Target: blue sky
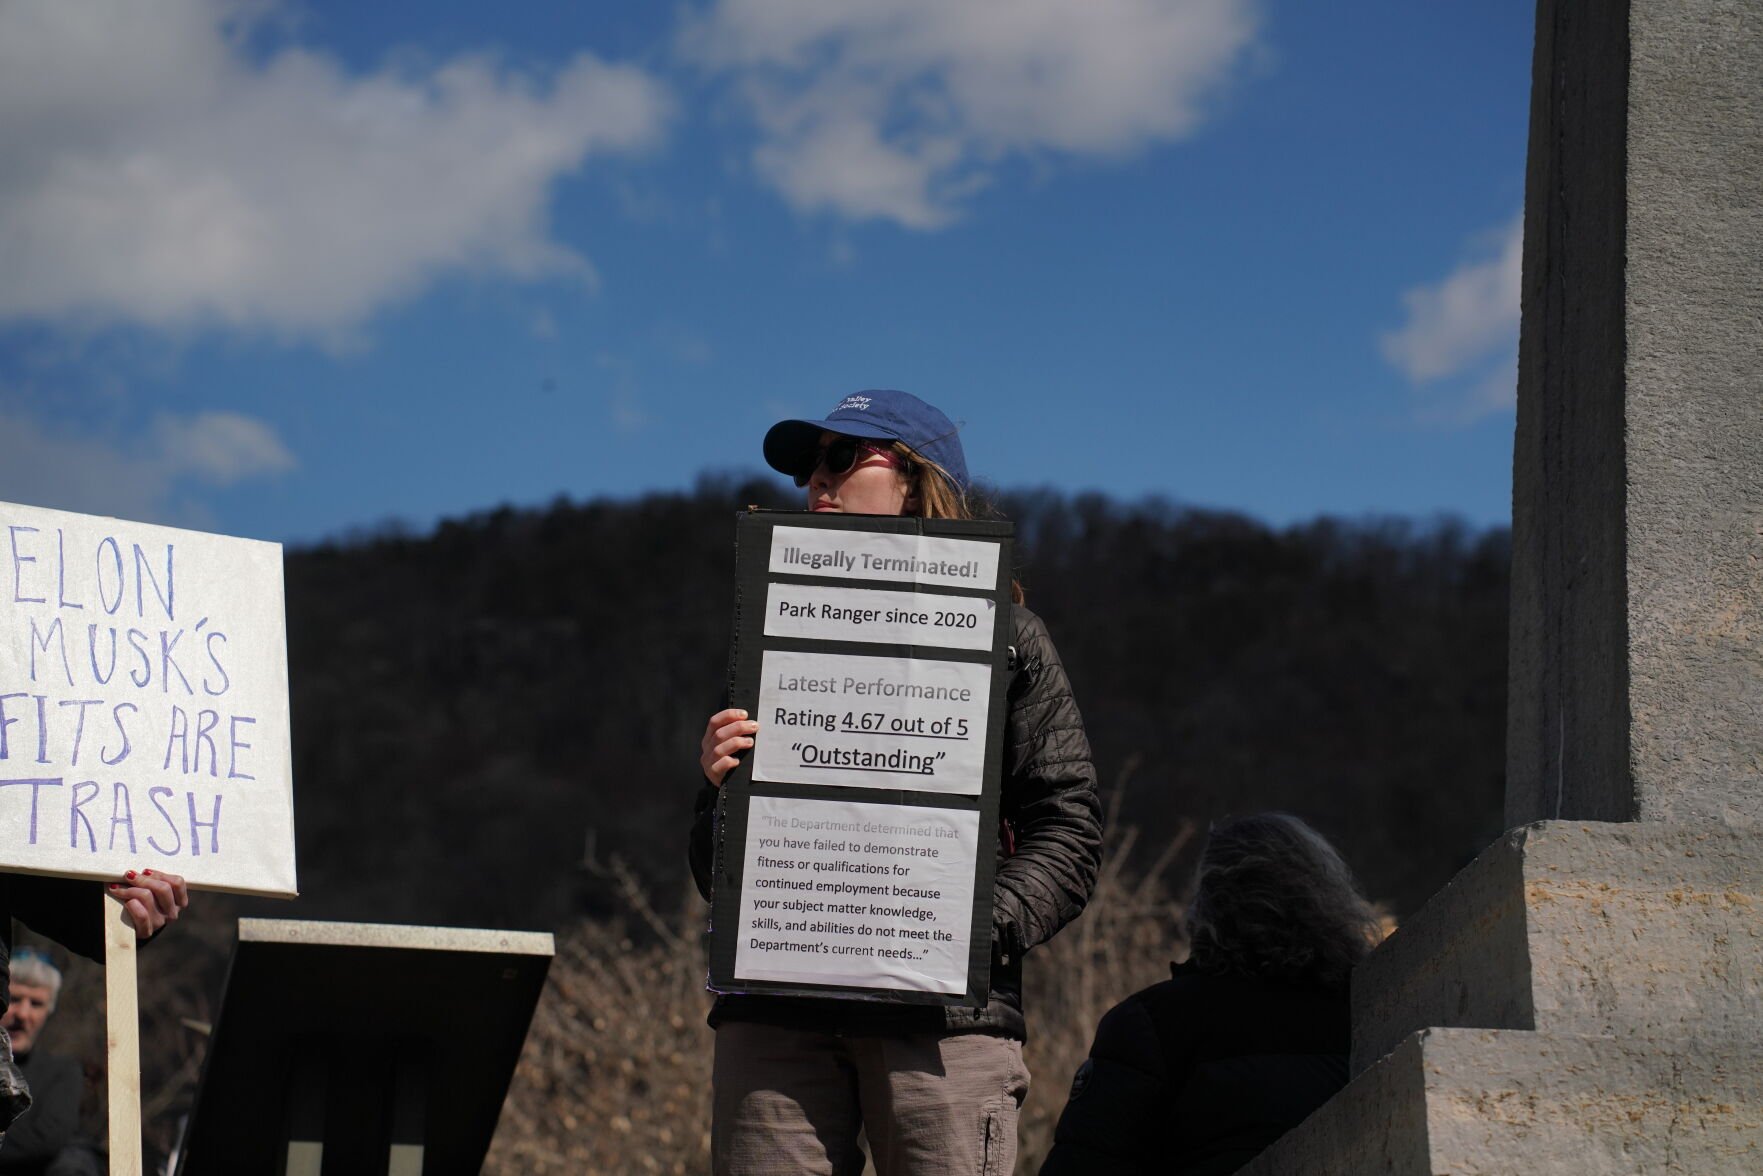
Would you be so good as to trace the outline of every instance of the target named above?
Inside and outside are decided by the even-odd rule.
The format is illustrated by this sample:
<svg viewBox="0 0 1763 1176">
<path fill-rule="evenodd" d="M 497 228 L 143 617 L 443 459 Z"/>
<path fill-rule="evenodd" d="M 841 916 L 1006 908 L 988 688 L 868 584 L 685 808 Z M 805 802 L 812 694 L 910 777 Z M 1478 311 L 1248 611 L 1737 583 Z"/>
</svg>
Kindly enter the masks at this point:
<svg viewBox="0 0 1763 1176">
<path fill-rule="evenodd" d="M 1327 513 L 1507 520 L 1518 306 L 1518 257 L 1533 6 L 1508 0 L 1440 4 L 1218 0 L 704 0 L 675 4 L 274 3 L 269 0 L 0 0 L 0 499 L 302 542 L 395 518 L 414 525 L 491 506 L 689 487 L 700 472 L 757 469 L 761 434 L 780 416 L 821 415 L 848 391 L 903 386 L 963 421 L 970 467 L 992 482 L 1240 509 L 1279 524 Z"/>
</svg>

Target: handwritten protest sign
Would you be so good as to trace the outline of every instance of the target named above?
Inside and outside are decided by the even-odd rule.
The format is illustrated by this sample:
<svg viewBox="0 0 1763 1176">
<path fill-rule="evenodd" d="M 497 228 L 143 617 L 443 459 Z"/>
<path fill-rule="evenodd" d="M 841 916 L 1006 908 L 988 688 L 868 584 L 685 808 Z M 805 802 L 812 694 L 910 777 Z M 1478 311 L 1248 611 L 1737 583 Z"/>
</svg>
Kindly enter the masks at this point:
<svg viewBox="0 0 1763 1176">
<path fill-rule="evenodd" d="M 0 869 L 108 879 L 143 864 L 160 865 L 198 887 L 285 896 L 296 893 L 281 550 L 280 545 L 0 502 Z"/>
<path fill-rule="evenodd" d="M 1007 524 L 759 512 L 741 516 L 738 533 L 737 614 L 730 697 L 761 722 L 754 750 L 725 780 L 719 798 L 710 985 L 726 992 L 781 992 L 913 1003 L 983 1004 L 989 987 L 991 891 L 995 854 L 1009 611 L 1010 528 Z"/>
</svg>

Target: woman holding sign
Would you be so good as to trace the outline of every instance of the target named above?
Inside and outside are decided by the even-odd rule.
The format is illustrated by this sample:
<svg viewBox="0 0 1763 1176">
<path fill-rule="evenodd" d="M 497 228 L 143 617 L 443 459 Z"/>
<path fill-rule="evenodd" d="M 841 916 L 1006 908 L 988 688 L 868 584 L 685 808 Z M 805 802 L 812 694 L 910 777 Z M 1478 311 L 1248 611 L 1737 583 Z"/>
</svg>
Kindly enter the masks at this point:
<svg viewBox="0 0 1763 1176">
<path fill-rule="evenodd" d="M 1089 747 L 1064 669 L 1041 620 L 1025 608 L 1016 589 L 996 871 L 994 882 L 990 993 L 984 1009 L 748 994 L 719 996 L 709 1019 L 715 1029 L 713 1165 L 719 1176 L 785 1173 L 858 1174 L 864 1163 L 857 1136 L 866 1134 L 878 1176 L 1010 1172 L 1015 1162 L 1017 1114 L 1029 1084 L 1020 1046 L 1026 1034 L 1021 995 L 1022 954 L 1050 937 L 1083 909 L 1095 881 L 1101 853 L 1101 822 Z M 870 391 L 845 398 L 823 421 L 781 421 L 764 438 L 765 460 L 803 486 L 810 511 L 949 519 L 973 518 L 965 459 L 955 425 L 940 410 L 902 391 Z M 700 892 L 710 898 L 716 789 L 754 743 L 762 725 L 742 710 L 728 708 L 709 717 L 698 760 L 705 780 L 691 837 L 691 863 Z"/>
</svg>

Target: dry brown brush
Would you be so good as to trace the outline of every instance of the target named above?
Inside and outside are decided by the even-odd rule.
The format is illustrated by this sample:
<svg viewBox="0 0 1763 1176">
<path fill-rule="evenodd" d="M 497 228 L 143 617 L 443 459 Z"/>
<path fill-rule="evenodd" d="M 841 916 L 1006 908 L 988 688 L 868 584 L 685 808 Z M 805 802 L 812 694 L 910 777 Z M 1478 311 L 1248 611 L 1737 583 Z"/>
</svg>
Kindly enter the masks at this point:
<svg viewBox="0 0 1763 1176">
<path fill-rule="evenodd" d="M 557 950 L 484 1170 L 490 1176 L 602 1173 L 701 1173 L 709 1170 L 711 1031 L 704 1022 L 711 998 L 705 991 L 704 910 L 694 892 L 671 920 L 659 916 L 629 874 L 615 862 L 629 910 L 626 923 L 583 920 L 558 937 Z"/>
<path fill-rule="evenodd" d="M 484 1171 L 494 1176 L 603 1172 L 701 1173 L 709 1170 L 711 1032 L 704 1023 L 710 1000 L 705 992 L 704 907 L 694 893 L 672 918 L 660 917 L 628 874 L 621 880 L 629 911 L 624 923 L 582 921 L 559 937 L 558 950 Z M 1034 1083 L 1021 1122 L 1019 1173 L 1034 1173 L 1044 1158 L 1073 1073 L 1086 1055 L 1099 1016 L 1126 995 L 1166 977 L 1169 960 L 1178 954 L 1179 900 L 1165 880 L 1171 864 L 1193 833 L 1186 825 L 1142 874 L 1127 871 L 1136 831 L 1112 834 L 1102 875 L 1085 915 L 1027 958 L 1027 998 L 1031 1037 L 1026 1052 Z"/>
</svg>

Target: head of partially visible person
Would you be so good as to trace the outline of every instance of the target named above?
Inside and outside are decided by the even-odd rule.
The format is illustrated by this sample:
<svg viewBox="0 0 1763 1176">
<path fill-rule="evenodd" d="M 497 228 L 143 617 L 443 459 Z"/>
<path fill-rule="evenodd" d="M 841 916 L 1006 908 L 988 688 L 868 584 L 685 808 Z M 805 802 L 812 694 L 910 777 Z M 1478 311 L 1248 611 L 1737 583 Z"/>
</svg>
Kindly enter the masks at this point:
<svg viewBox="0 0 1763 1176">
<path fill-rule="evenodd" d="M 1271 813 L 1230 820 L 1213 828 L 1203 851 L 1198 886 L 1185 918 L 1193 965 L 1203 972 L 1333 988 L 1344 986 L 1352 969 L 1381 938 L 1377 913 L 1362 895 L 1348 866 L 1330 843 L 1301 820 L 1288 814 Z"/>
<path fill-rule="evenodd" d="M 30 947 L 18 947 L 13 952 L 10 971 L 10 1002 L 0 1023 L 6 1029 L 15 1055 L 21 1056 L 29 1053 L 56 1004 L 62 982 L 62 974 L 46 956 Z"/>
<path fill-rule="evenodd" d="M 806 506 L 810 511 L 962 519 L 974 518 L 969 477 L 957 426 L 943 412 L 913 395 L 898 390 L 869 390 L 846 397 L 822 420 L 783 420 L 768 430 L 762 450 L 769 465 L 793 478 L 806 492 Z"/>
</svg>

